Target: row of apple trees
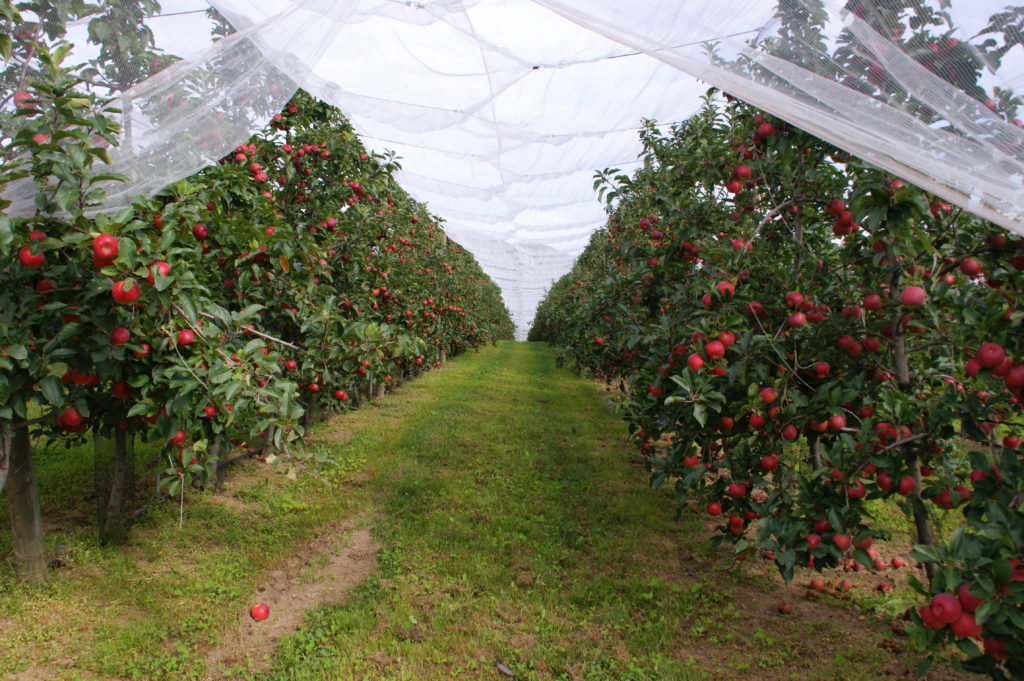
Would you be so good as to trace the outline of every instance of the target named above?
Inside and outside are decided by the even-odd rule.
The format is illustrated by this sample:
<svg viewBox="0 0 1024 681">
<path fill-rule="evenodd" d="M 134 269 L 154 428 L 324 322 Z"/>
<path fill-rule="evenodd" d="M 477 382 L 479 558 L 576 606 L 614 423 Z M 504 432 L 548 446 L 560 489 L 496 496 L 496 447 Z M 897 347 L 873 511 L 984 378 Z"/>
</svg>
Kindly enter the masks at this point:
<svg viewBox="0 0 1024 681">
<path fill-rule="evenodd" d="M 21 127 L 4 151 L 0 186 L 29 177 L 36 187 L 35 214 L 22 218 L 0 213 L 0 472 L 6 481 L 18 572 L 27 579 L 43 579 L 46 569 L 31 446 L 43 439 L 70 441 L 89 436 L 113 439 L 120 459 L 135 440 L 160 443 L 161 488 L 176 496 L 191 482 L 205 483 L 233 443 L 267 444 L 282 463 L 300 468 L 307 459 L 301 440 L 310 415 L 350 409 L 363 394 L 397 382 L 462 351 L 512 335 L 512 323 L 497 288 L 467 251 L 448 239 L 438 221 L 400 189 L 392 174 L 398 167 L 392 158 L 367 153 L 339 111 L 299 93 L 268 127 L 214 165 L 116 213 L 102 213 L 104 181 L 117 180 L 104 170 L 119 131 L 108 104 L 84 86 L 76 70 L 61 65 L 67 47 L 33 44 L 39 71 L 9 98 Z M 107 518 L 122 517 L 126 464 L 115 461 Z M 118 520 L 107 535 L 115 540 L 124 534 Z"/>
<path fill-rule="evenodd" d="M 757 553 L 771 558 L 788 581 L 797 567 L 827 568 L 851 560 L 876 568 L 871 542 L 884 534 L 873 526 L 868 501 L 894 500 L 918 529 L 914 557 L 928 566 L 930 586 L 911 580 L 929 602 L 913 612 L 913 640 L 931 651 L 953 642 L 970 658 L 963 666 L 1001 678 L 1024 674 L 1024 511 L 1020 508 L 1024 477 L 1022 391 L 1024 387 L 1024 239 L 963 212 L 745 104 L 724 102 L 710 95 L 695 117 L 663 133 L 650 122 L 642 133 L 645 166 L 630 177 L 606 172 L 598 178 L 611 215 L 569 273 L 554 285 L 534 321 L 531 338 L 557 344 L 561 357 L 624 389 L 623 412 L 652 471 L 654 487 L 673 480 L 681 508 L 698 509 L 719 523 L 717 541 L 731 542 L 739 559 Z M 935 512 L 962 513 L 963 527 L 944 540 L 932 533 Z"/>
</svg>

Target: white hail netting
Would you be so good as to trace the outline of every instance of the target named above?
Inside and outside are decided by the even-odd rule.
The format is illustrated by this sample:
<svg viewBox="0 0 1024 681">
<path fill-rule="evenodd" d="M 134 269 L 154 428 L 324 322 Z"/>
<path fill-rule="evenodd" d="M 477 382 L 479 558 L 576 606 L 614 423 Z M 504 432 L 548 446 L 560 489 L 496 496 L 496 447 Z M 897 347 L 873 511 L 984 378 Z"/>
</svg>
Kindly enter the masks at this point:
<svg viewBox="0 0 1024 681">
<path fill-rule="evenodd" d="M 343 110 L 372 150 L 395 150 L 405 168 L 398 179 L 409 192 L 446 220 L 447 233 L 470 249 L 501 288 L 522 337 L 548 285 L 568 269 L 604 216 L 592 186 L 594 169 L 635 167 L 641 118 L 678 122 L 694 112 L 708 83 L 721 88 L 1006 228 L 1022 234 L 1023 132 L 915 61 L 887 36 L 909 34 L 907 13 L 880 34 L 871 28 L 872 10 L 851 13 L 835 0 L 595 0 L 564 2 L 557 0 L 349 0 L 209 0 L 239 32 L 210 46 L 207 27 L 176 31 L 171 44 L 157 45 L 188 58 L 125 92 L 126 127 L 131 136 L 115 158 L 133 183 L 112 189 L 111 207 L 126 205 L 134 193 L 151 192 L 218 159 L 260 127 L 300 87 Z M 950 10 L 962 42 L 974 36 L 1003 5 L 997 0 L 958 0 Z M 1019 45 L 982 71 L 981 86 L 1013 89 L 1024 73 Z M 821 25 L 822 47 L 776 17 L 780 5 L 813 18 Z M 828 57 L 844 39 L 863 60 L 840 64 Z M 25 195 L 12 209 L 31 211 L 31 196 Z M 860 0 L 860 5 L 885 7 L 887 0 Z M 717 42 L 713 58 L 706 41 Z"/>
</svg>

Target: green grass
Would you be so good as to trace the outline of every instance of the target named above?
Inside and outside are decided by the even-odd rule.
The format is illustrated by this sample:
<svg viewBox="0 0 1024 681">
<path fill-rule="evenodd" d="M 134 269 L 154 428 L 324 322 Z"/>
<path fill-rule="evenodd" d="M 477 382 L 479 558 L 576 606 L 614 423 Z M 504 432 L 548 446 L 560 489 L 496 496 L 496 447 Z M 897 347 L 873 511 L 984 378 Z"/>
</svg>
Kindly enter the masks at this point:
<svg viewBox="0 0 1024 681">
<path fill-rule="evenodd" d="M 388 467 L 369 482 L 381 510 L 377 531 L 385 546 L 379 572 L 348 603 L 315 611 L 305 627 L 284 643 L 267 679 L 452 678 L 495 673 L 493 662 L 505 664 L 522 678 L 655 679 L 703 679 L 695 666 L 673 655 L 680 619 L 694 610 L 694 593 L 653 574 L 643 558 L 650 550 L 648 532 L 673 530 L 670 505 L 655 505 L 627 462 L 623 425 L 609 417 L 592 385 L 556 371 L 544 347 L 503 344 L 499 349 L 461 360 L 459 367 L 428 379 L 434 398 L 403 416 L 384 438 L 359 438 L 370 460 L 388 460 Z"/>
<path fill-rule="evenodd" d="M 52 672 L 47 678 L 205 679 L 205 652 L 243 617 L 258 584 L 318 532 L 354 518 L 373 523 L 380 550 L 376 570 L 343 601 L 308 612 L 304 625 L 281 642 L 267 668 L 236 668 L 228 678 L 267 681 L 391 679 L 503 678 L 494 663 L 505 665 L 521 680 L 698 681 L 756 676 L 766 679 L 883 679 L 892 658 L 875 653 L 884 624 L 858 621 L 847 604 L 814 603 L 802 616 L 776 613 L 779 598 L 800 599 L 799 588 L 779 596 L 779 582 L 733 565 L 727 551 L 708 552 L 702 521 L 690 515 L 675 523 L 671 488 L 653 492 L 625 429 L 592 383 L 555 368 L 552 353 L 543 345 L 506 343 L 450 361 L 371 406 L 316 427 L 313 445 L 339 463 L 321 476 L 291 482 L 258 463 L 247 464 L 229 481 L 232 503 L 198 492 L 187 497 L 184 529 L 177 529 L 177 505 L 157 503 L 134 529 L 126 549 L 101 548 L 81 527 L 60 535 L 70 548 L 69 562 L 48 585 L 27 588 L 0 572 L 0 619 L 6 642 L 0 649 L 0 678 L 36 665 Z M 79 481 L 69 458 L 43 459 L 39 479 Z M 306 568 L 292 575 L 298 583 L 309 578 Z"/>
</svg>

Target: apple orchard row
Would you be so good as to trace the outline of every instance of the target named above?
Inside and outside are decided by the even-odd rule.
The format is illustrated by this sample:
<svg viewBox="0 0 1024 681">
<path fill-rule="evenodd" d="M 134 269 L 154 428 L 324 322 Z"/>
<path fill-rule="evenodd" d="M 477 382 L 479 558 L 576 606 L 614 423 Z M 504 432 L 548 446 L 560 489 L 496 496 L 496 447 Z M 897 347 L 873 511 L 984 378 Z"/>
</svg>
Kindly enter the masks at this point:
<svg viewBox="0 0 1024 681">
<path fill-rule="evenodd" d="M 120 442 L 129 437 L 158 444 L 163 488 L 173 496 L 191 482 L 204 483 L 233 443 L 267 443 L 287 466 L 302 467 L 308 459 L 301 439 L 310 414 L 350 409 L 362 393 L 395 383 L 454 354 L 511 335 L 512 325 L 498 289 L 466 251 L 448 239 L 435 218 L 403 192 L 391 175 L 399 166 L 389 157 L 368 155 L 339 111 L 299 93 L 269 127 L 217 163 L 117 213 L 103 213 L 104 167 L 119 130 L 102 102 L 77 90 L 78 78 L 54 62 L 49 74 L 17 96 L 18 114 L 26 124 L 12 142 L 19 155 L 3 167 L 2 183 L 24 176 L 36 182 L 36 213 L 28 217 L 0 216 L 0 409 L 7 452 L 20 461 L 31 461 L 31 441 L 41 437 L 72 442 L 88 433 Z M 14 519 L 18 571 L 38 578 L 41 537 L 23 535 L 24 525 Z M 7 491 L 25 500 L 33 494 L 12 469 Z M 225 112 L 245 104 L 225 101 Z"/>
<path fill-rule="evenodd" d="M 857 562 L 869 569 L 892 569 L 871 545 L 886 536 L 872 518 L 880 503 L 903 509 L 918 541 L 911 556 L 926 566 L 927 579 L 909 578 L 923 598 L 908 630 L 912 646 L 930 653 L 952 644 L 961 650 L 963 667 L 999 678 L 1020 678 L 1024 671 L 1024 481 L 1022 391 L 1024 384 L 1024 239 L 969 215 L 781 122 L 769 120 L 746 105 L 709 99 L 701 113 L 663 133 L 651 123 L 643 133 L 645 167 L 628 177 L 609 170 L 599 176 L 610 214 L 570 273 L 555 284 L 540 308 L 531 338 L 554 343 L 563 358 L 622 390 L 622 411 L 650 468 L 653 487 L 673 482 L 680 511 L 701 513 L 717 525 L 716 543 L 730 543 L 739 561 L 755 555 L 773 561 L 786 581 L 801 567 L 819 570 Z M 960 529 L 948 536 L 938 534 L 936 518 L 957 513 Z"/>
</svg>

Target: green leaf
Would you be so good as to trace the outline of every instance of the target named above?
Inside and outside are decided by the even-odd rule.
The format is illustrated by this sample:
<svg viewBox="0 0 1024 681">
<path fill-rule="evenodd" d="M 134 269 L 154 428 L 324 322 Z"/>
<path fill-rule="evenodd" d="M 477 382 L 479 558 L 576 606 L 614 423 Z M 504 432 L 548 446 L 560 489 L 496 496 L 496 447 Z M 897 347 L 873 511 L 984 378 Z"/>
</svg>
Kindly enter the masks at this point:
<svg viewBox="0 0 1024 681">
<path fill-rule="evenodd" d="M 933 656 L 927 656 L 921 660 L 917 666 L 916 672 L 916 676 L 920 678 L 927 674 L 933 664 L 934 660 Z"/>
<path fill-rule="evenodd" d="M 873 567 L 873 560 L 868 552 L 863 548 L 857 547 L 854 552 L 854 559 L 859 563 L 870 569 Z"/>
<path fill-rule="evenodd" d="M 989 619 L 995 611 L 996 611 L 1000 608 L 998 601 L 992 600 L 986 600 L 975 610 L 975 620 L 980 625 Z"/>
<path fill-rule="evenodd" d="M 23 344 L 9 345 L 5 350 L 6 354 L 12 358 L 21 361 L 27 359 L 28 355 L 27 349 Z"/>
<path fill-rule="evenodd" d="M 195 307 L 190 298 L 186 295 L 181 295 L 178 302 L 180 307 L 186 318 L 190 322 L 195 323 L 197 319 Z"/>
<path fill-rule="evenodd" d="M 43 395 L 47 402 L 55 407 L 59 407 L 64 404 L 65 398 L 60 378 L 56 376 L 51 375 L 45 377 L 39 381 L 39 386 Z"/>
<path fill-rule="evenodd" d="M 706 407 L 702 404 L 699 403 L 694 405 L 693 412 L 693 417 L 702 428 L 706 426 Z"/>
<path fill-rule="evenodd" d="M 72 186 L 63 186 L 58 189 L 54 198 L 57 205 L 60 210 L 66 212 L 71 213 L 77 202 L 79 196 L 77 188 Z"/>
<path fill-rule="evenodd" d="M 130 417 L 135 416 L 141 414 L 147 414 L 150 409 L 150 405 L 141 402 L 133 405 L 129 410 L 127 416 Z"/>
<path fill-rule="evenodd" d="M 992 571 L 993 578 L 996 585 L 1003 585 L 1008 583 L 1012 573 L 1012 569 L 1008 560 L 1004 558 L 999 558 L 993 562 Z"/>
<path fill-rule="evenodd" d="M 841 533 L 844 532 L 844 524 L 837 511 L 833 506 L 833 508 L 829 508 L 826 515 L 829 522 L 837 533 Z"/>
<path fill-rule="evenodd" d="M 930 592 L 917 577 L 913 575 L 909 575 L 907 579 L 907 584 L 915 591 L 924 596 L 929 596 Z"/>
<path fill-rule="evenodd" d="M 982 652 L 974 641 L 970 639 L 961 639 L 963 638 L 955 640 L 955 645 L 965 654 L 970 657 L 978 657 Z"/>
<path fill-rule="evenodd" d="M 667 471 L 663 470 L 657 470 L 652 474 L 649 485 L 652 490 L 658 490 L 667 478 Z"/>
<path fill-rule="evenodd" d="M 89 178 L 89 184 L 91 185 L 100 182 L 108 181 L 115 182 L 126 182 L 127 180 L 126 176 L 114 173 L 102 173 L 94 175 Z"/>
<path fill-rule="evenodd" d="M 1009 620 L 1018 630 L 1024 630 L 1024 611 L 1022 611 L 1018 608 L 1010 607 L 1005 609 Z"/>
<path fill-rule="evenodd" d="M 922 562 L 940 563 L 942 560 L 938 551 L 935 547 L 917 544 L 913 547 L 910 555 L 912 559 Z"/>
<path fill-rule="evenodd" d="M 0 213 L 0 249 L 8 249 L 13 242 L 12 222 L 10 217 L 5 213 Z"/>
</svg>

